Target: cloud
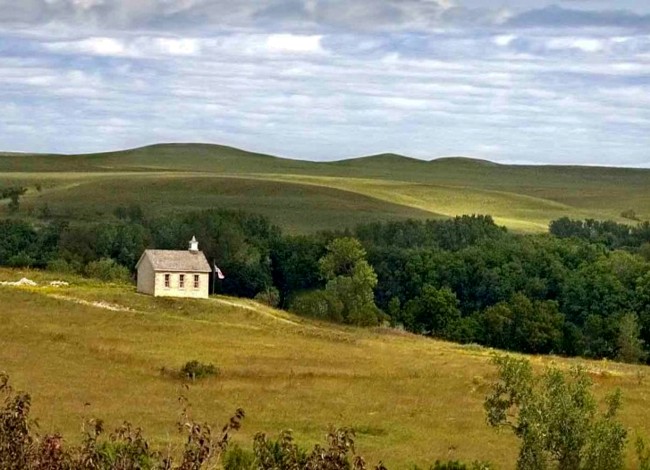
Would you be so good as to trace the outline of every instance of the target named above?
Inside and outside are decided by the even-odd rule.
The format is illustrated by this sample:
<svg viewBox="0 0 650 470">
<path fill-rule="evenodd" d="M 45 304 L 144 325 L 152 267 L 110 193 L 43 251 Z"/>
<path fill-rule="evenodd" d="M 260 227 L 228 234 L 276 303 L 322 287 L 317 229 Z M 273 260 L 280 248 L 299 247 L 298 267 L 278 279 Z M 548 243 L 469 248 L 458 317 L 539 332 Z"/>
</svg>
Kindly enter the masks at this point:
<svg viewBox="0 0 650 470">
<path fill-rule="evenodd" d="M 48 50 L 57 53 L 104 56 L 121 57 L 140 57 L 147 58 L 163 56 L 191 56 L 199 54 L 201 46 L 201 40 L 194 38 L 146 37 L 125 38 L 107 37 L 91 37 L 80 40 L 44 42 L 43 47 Z"/>
<path fill-rule="evenodd" d="M 0 0 L 0 7 L 5 3 L 6 8 L 0 8 L 0 25 L 5 27 L 22 28 L 39 25 L 54 28 L 67 26 L 82 30 L 163 31 L 208 31 L 216 28 L 260 28 L 269 31 L 279 28 L 296 32 L 314 31 L 323 28 L 333 30 L 358 31 L 424 31 L 452 25 L 484 25 L 504 23 L 510 16 L 509 10 L 502 8 L 489 8 L 473 9 L 458 4 L 456 0 L 356 0 L 352 2 L 345 0 L 239 0 L 234 3 L 228 0 L 21 0 L 16 7 L 7 0 Z"/>
<path fill-rule="evenodd" d="M 515 40 L 517 39 L 517 36 L 512 34 L 501 34 L 503 35 L 498 35 L 495 37 L 493 39 L 494 44 L 498 45 L 503 47 L 508 46 Z"/>
<path fill-rule="evenodd" d="M 584 52 L 591 53 L 600 52 L 604 50 L 606 46 L 606 41 L 600 39 L 592 38 L 570 37 L 559 37 L 557 38 L 552 38 L 546 42 L 546 47 L 549 49 L 576 49 Z"/>
<path fill-rule="evenodd" d="M 513 17 L 507 22 L 507 26 L 522 27 L 540 27 L 557 28 L 590 27 L 650 29 L 650 15 L 634 13 L 626 10 L 581 10 L 564 8 L 556 5 L 551 5 L 543 8 L 527 11 Z"/>
<path fill-rule="evenodd" d="M 506 0 L 497 8 L 493 2 L 468 2 L 461 0 L 321 0 L 240 0 L 234 2 L 227 0 L 23 0 L 19 2 L 0 0 L 0 28 L 25 28 L 40 26 L 60 31 L 73 27 L 79 31 L 150 31 L 201 34 L 220 29 L 238 29 L 245 28 L 270 32 L 281 30 L 297 33 L 318 32 L 322 30 L 355 31 L 429 32 L 441 28 L 487 27 L 492 28 L 527 27 L 548 27 L 552 28 L 587 27 L 650 28 L 650 14 L 642 14 L 627 10 L 577 9 L 554 5 L 543 6 L 546 0 L 541 0 L 536 9 L 522 9 L 522 2 Z M 574 4 L 597 6 L 597 0 L 579 1 L 557 0 Z"/>
<path fill-rule="evenodd" d="M 271 34 L 267 39 L 266 44 L 271 51 L 297 53 L 318 53 L 323 52 L 321 45 L 322 36 L 316 35 L 275 34 Z"/>
<path fill-rule="evenodd" d="M 86 54 L 101 55 L 112 55 L 114 56 L 125 55 L 127 51 L 126 46 L 123 41 L 115 38 L 104 37 L 90 38 L 74 42 L 54 42 L 44 46 L 53 51 L 68 51 Z"/>
</svg>

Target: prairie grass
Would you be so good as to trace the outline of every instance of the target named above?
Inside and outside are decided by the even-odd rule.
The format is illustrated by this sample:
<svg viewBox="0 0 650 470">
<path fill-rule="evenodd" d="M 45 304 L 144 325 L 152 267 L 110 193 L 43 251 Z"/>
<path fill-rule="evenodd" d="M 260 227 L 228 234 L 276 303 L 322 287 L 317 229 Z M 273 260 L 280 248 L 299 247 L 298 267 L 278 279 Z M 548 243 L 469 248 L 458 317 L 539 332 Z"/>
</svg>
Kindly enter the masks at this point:
<svg viewBox="0 0 650 470">
<path fill-rule="evenodd" d="M 31 210 L 36 214 L 46 204 L 53 215 L 86 220 L 101 220 L 111 216 L 115 207 L 139 204 L 148 215 L 166 214 L 213 208 L 222 208 L 252 212 L 267 216 L 275 223 L 292 232 L 300 232 L 351 227 L 357 224 L 380 220 L 395 220 L 435 218 L 436 214 L 417 208 L 376 198 L 362 193 L 332 187 L 311 185 L 288 181 L 274 181 L 244 178 L 231 178 L 212 175 L 153 173 L 144 175 L 129 174 L 116 177 L 113 173 L 103 177 L 99 175 L 81 176 L 77 179 L 49 179 L 50 187 L 40 192 L 31 190 L 23 201 L 24 213 Z"/>
<path fill-rule="evenodd" d="M 49 281 L 62 279 L 51 272 L 0 270 L 0 280 L 33 279 L 41 285 L 30 288 L 0 287 L 0 368 L 9 372 L 15 385 L 33 394 L 35 416 L 40 417 L 41 429 L 62 431 L 70 440 L 78 436 L 82 419 L 91 415 L 106 419 L 108 426 L 116 426 L 126 419 L 143 428 L 158 447 L 178 441 L 174 426 L 182 382 L 160 372 L 162 368 L 177 370 L 190 359 L 217 365 L 221 374 L 192 384 L 188 392 L 195 415 L 220 424 L 239 406 L 248 414 L 237 440 L 248 447 L 255 432 L 275 433 L 282 429 L 293 429 L 298 440 L 307 446 L 321 441 L 330 426 L 348 426 L 358 430 L 357 449 L 373 463 L 381 459 L 392 469 L 406 468 L 412 464 L 424 465 L 438 458 L 487 459 L 506 469 L 513 468 L 517 444 L 507 432 L 497 433 L 486 425 L 481 403 L 496 372 L 489 363 L 490 349 L 440 342 L 389 329 L 358 329 L 310 321 L 244 300 L 222 297 L 200 300 L 156 299 L 135 293 L 131 285 L 107 285 L 69 276 L 70 287 L 46 287 Z M 629 428 L 650 436 L 650 423 L 646 420 L 650 397 L 650 380 L 643 380 L 649 368 L 602 361 L 535 356 L 530 358 L 536 368 L 554 362 L 565 368 L 580 364 L 588 369 L 599 397 L 616 387 L 622 387 L 624 400 L 622 419 Z M 102 302 L 126 307 L 122 312 L 91 305 Z"/>
</svg>

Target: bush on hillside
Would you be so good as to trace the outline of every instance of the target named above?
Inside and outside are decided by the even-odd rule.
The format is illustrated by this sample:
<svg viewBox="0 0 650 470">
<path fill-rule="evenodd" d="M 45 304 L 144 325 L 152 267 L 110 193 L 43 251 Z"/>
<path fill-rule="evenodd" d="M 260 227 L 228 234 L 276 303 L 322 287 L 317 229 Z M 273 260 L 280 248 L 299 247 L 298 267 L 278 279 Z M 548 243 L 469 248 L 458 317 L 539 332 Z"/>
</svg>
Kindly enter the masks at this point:
<svg viewBox="0 0 650 470">
<path fill-rule="evenodd" d="M 88 263 L 84 269 L 84 274 L 88 277 L 94 278 L 109 282 L 130 282 L 131 278 L 129 270 L 112 259 L 108 258 L 102 258 L 102 259 Z"/>
<path fill-rule="evenodd" d="M 82 267 L 80 263 L 72 261 L 68 261 L 64 259 L 60 258 L 56 258 L 56 259 L 49 261 L 47 265 L 47 270 L 50 271 L 63 274 L 77 274 L 82 271 Z"/>
<path fill-rule="evenodd" d="M 622 211 L 620 215 L 623 219 L 624 218 L 634 221 L 640 221 L 634 209 L 629 209 Z"/>
<path fill-rule="evenodd" d="M 213 364 L 202 363 L 196 360 L 192 360 L 184 364 L 180 371 L 181 375 L 185 378 L 193 380 L 197 380 L 209 377 L 218 375 L 220 372 L 218 368 Z"/>
<path fill-rule="evenodd" d="M 12 256 L 7 260 L 7 265 L 11 267 L 25 267 L 29 268 L 34 266 L 37 260 L 32 256 L 26 252 L 23 251 Z"/>
<path fill-rule="evenodd" d="M 291 302 L 289 308 L 290 311 L 299 315 L 327 321 L 338 322 L 342 322 L 343 318 L 342 314 L 343 308 L 343 304 L 332 292 L 324 290 L 316 290 L 302 293 L 295 296 Z"/>
<path fill-rule="evenodd" d="M 280 302 L 280 294 L 278 289 L 274 287 L 268 287 L 259 293 L 253 298 L 258 302 L 274 308 L 278 306 Z"/>
</svg>

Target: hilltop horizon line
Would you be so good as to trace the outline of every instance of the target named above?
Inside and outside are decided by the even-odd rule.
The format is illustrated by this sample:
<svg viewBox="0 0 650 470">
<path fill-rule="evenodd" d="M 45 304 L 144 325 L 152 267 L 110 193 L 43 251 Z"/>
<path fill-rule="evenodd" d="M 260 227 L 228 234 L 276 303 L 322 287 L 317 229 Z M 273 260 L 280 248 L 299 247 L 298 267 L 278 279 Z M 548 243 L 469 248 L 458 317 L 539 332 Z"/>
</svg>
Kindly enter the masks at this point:
<svg viewBox="0 0 650 470">
<path fill-rule="evenodd" d="M 14 156 L 18 157 L 41 156 L 59 156 L 74 157 L 108 155 L 132 152 L 159 147 L 188 146 L 229 149 L 247 154 L 291 161 L 296 161 L 308 163 L 323 164 L 349 163 L 361 160 L 382 159 L 390 158 L 406 160 L 415 163 L 442 163 L 451 161 L 500 166 L 543 167 L 574 167 L 597 168 L 650 169 L 650 161 L 639 166 L 621 165 L 608 165 L 600 163 L 543 163 L 525 160 L 516 160 L 497 161 L 482 157 L 458 154 L 442 155 L 430 158 L 421 158 L 390 151 L 337 158 L 329 160 L 320 160 L 275 154 L 262 151 L 251 150 L 233 145 L 212 142 L 178 141 L 163 141 L 128 147 L 119 148 L 115 150 L 73 153 L 43 152 L 15 151 L 6 151 L 0 150 L 0 156 Z"/>
</svg>

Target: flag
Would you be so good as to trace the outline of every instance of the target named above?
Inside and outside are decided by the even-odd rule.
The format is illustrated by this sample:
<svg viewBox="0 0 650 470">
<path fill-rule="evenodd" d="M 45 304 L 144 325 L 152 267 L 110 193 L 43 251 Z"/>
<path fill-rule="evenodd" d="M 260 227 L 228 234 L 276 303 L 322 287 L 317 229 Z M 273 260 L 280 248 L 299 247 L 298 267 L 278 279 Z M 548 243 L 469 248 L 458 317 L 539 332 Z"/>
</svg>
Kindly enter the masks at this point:
<svg viewBox="0 0 650 470">
<path fill-rule="evenodd" d="M 214 273 L 217 277 L 217 278 L 221 280 L 225 279 L 225 277 L 222 271 L 217 267 L 216 263 L 214 263 Z"/>
</svg>

